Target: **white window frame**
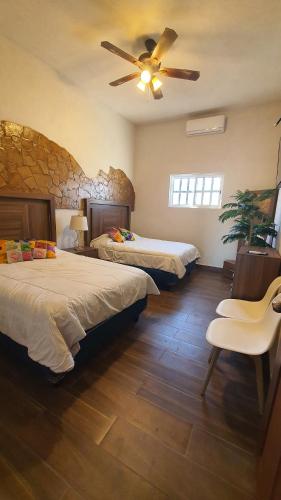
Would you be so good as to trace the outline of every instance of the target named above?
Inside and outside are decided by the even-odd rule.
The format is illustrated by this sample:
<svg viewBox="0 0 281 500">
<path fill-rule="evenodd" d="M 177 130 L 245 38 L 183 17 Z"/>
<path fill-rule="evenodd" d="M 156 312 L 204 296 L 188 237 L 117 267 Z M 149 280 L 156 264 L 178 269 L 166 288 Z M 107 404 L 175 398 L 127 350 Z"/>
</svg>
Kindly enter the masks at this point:
<svg viewBox="0 0 281 500">
<path fill-rule="evenodd" d="M 196 173 L 192 174 L 170 174 L 169 198 L 169 202 L 168 206 L 172 208 L 193 208 L 216 209 L 220 209 L 222 205 L 222 193 L 223 189 L 224 177 L 222 173 Z M 217 205 L 203 205 L 202 202 L 205 182 L 205 178 L 211 178 L 212 180 L 211 186 L 210 190 L 206 191 L 211 193 L 215 192 L 219 192 L 219 201 Z M 186 198 L 186 204 L 173 204 L 173 195 L 175 192 L 180 194 L 181 193 L 187 193 Z M 213 179 L 220 176 L 221 180 L 220 191 L 214 190 L 213 192 Z M 195 187 L 194 191 L 189 191 L 189 178 L 195 178 Z M 198 178 L 203 178 L 203 184 L 202 189 L 196 191 L 196 187 Z M 181 191 L 181 181 L 184 179 L 188 179 L 186 191 Z M 175 191 L 174 188 L 174 180 L 179 178 L 180 182 L 179 190 Z M 198 193 L 201 192 L 201 200 L 200 204 L 195 204 L 195 199 L 196 193 Z M 188 204 L 188 193 L 193 193 L 193 204 Z M 179 200 L 180 202 L 180 195 Z"/>
</svg>

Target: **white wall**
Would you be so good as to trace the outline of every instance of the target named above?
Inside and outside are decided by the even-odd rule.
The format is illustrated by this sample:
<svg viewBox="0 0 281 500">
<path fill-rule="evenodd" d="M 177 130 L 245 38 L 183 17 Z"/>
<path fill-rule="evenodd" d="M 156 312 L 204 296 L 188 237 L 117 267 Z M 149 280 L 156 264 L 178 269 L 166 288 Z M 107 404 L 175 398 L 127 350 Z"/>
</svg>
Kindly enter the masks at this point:
<svg viewBox="0 0 281 500">
<path fill-rule="evenodd" d="M 62 80 L 58 74 L 46 65 L 5 38 L 0 37 L 0 52 L 1 56 L 0 77 L 0 119 L 12 121 L 32 127 L 68 150 L 75 158 L 88 176 L 92 177 L 101 169 L 107 172 L 109 167 L 120 168 L 132 179 L 133 172 L 134 126 L 128 121 L 105 106 L 97 102 L 86 100 L 77 88 Z M 58 241 L 61 246 L 68 246 L 71 242 L 71 235 L 65 231 L 70 215 L 75 212 L 58 210 L 56 214 L 58 231 Z"/>
<path fill-rule="evenodd" d="M 229 201 L 231 195 L 238 189 L 260 189 L 274 187 L 276 175 L 277 151 L 280 129 L 272 127 L 281 110 L 281 102 L 233 111 L 225 112 L 228 119 L 226 132 L 222 134 L 196 137 L 186 137 L 185 132 L 185 119 L 137 126 L 136 134 L 135 169 L 134 185 L 136 192 L 136 208 L 132 221 L 133 230 L 145 236 L 193 243 L 199 248 L 202 257 L 201 263 L 213 266 L 222 266 L 224 258 L 234 258 L 237 244 L 223 245 L 220 237 L 227 232 L 227 226 L 218 222 L 218 217 L 221 211 L 213 209 L 168 208 L 169 174 L 185 173 L 218 172 L 224 173 L 223 203 Z"/>
</svg>

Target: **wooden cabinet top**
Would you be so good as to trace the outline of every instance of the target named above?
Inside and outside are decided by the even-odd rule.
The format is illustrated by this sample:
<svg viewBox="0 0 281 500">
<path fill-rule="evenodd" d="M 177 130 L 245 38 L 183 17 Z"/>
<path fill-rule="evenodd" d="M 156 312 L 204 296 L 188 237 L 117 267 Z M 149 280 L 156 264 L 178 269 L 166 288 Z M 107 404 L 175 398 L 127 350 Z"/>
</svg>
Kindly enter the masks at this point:
<svg viewBox="0 0 281 500">
<path fill-rule="evenodd" d="M 94 258 L 98 258 L 98 250 L 89 246 L 84 246 L 86 247 L 73 248 L 69 248 L 63 249 L 64 251 L 78 255 L 88 256 Z"/>
<path fill-rule="evenodd" d="M 270 247 L 266 247 L 248 246 L 244 245 L 246 246 L 241 246 L 238 252 L 238 256 L 247 255 L 247 256 L 252 257 L 275 258 L 280 259 L 281 257 L 279 253 L 276 249 Z M 249 250 L 252 251 L 262 252 L 266 252 L 266 255 L 258 254 L 249 254 Z"/>
</svg>

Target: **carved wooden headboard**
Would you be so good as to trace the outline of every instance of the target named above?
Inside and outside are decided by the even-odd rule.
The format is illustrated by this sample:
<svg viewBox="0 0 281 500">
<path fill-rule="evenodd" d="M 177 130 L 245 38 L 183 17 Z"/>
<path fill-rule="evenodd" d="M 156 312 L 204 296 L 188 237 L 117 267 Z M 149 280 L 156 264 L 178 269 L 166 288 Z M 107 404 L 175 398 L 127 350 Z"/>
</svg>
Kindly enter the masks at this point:
<svg viewBox="0 0 281 500">
<path fill-rule="evenodd" d="M 38 239 L 44 239 L 56 241 L 55 208 L 53 196 L 44 195 L 28 194 L 0 193 L 0 239 L 16 239 L 14 240 L 35 238 Z"/>
<path fill-rule="evenodd" d="M 89 229 L 85 237 L 87 246 L 92 239 L 96 238 L 102 234 L 106 233 L 109 228 L 113 226 L 116 227 L 122 227 L 128 229 L 130 228 L 130 216 L 131 212 L 130 205 L 111 201 L 102 201 L 93 199 L 84 200 L 84 212 L 87 217 Z"/>
</svg>

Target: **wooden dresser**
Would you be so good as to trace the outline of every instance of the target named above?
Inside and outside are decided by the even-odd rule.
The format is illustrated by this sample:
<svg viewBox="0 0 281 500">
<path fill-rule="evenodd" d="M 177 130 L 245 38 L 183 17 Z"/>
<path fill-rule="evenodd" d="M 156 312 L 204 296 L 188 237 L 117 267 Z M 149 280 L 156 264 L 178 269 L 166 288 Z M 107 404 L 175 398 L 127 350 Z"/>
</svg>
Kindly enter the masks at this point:
<svg viewBox="0 0 281 500">
<path fill-rule="evenodd" d="M 264 295 L 269 285 L 280 273 L 281 258 L 279 253 L 275 249 L 258 247 L 242 246 L 238 252 L 236 261 L 232 292 L 232 297 L 235 298 L 250 300 L 254 301 L 261 299 Z M 266 255 L 248 254 L 249 250 L 260 251 L 266 252 Z"/>
</svg>

